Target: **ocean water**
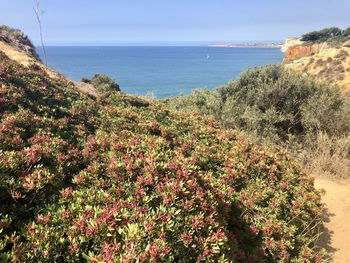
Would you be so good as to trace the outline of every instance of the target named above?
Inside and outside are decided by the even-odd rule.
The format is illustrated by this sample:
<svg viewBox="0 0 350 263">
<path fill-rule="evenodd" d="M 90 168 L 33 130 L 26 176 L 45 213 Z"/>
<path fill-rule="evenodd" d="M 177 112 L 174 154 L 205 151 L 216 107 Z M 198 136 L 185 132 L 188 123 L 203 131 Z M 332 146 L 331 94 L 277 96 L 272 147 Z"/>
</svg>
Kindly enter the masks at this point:
<svg viewBox="0 0 350 263">
<path fill-rule="evenodd" d="M 91 77 L 95 73 L 104 73 L 113 77 L 124 92 L 139 95 L 150 95 L 160 98 L 185 94 L 196 88 L 204 88 L 213 89 L 237 77 L 242 71 L 255 66 L 282 62 L 283 54 L 279 49 L 249 48 L 191 47 L 88 47 L 46 47 L 49 66 L 57 70 L 73 80 L 78 81 L 83 77 Z M 41 49 L 37 49 L 42 57 Z"/>
</svg>

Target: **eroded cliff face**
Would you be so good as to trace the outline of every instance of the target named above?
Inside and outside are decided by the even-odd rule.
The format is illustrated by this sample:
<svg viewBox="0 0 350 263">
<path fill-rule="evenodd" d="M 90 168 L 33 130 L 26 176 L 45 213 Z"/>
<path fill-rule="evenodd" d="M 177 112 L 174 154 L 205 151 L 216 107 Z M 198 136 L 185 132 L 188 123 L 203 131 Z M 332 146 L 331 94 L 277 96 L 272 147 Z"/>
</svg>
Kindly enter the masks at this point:
<svg viewBox="0 0 350 263">
<path fill-rule="evenodd" d="M 314 77 L 316 80 L 328 83 L 332 85 L 336 84 L 342 92 L 350 92 L 350 41 L 331 47 L 325 43 L 310 45 L 298 45 L 289 47 L 286 52 L 285 55 L 284 65 L 289 68 L 293 69 L 307 75 Z"/>
<path fill-rule="evenodd" d="M 300 44 L 288 47 L 288 48 L 285 52 L 285 56 L 284 60 L 287 61 L 291 61 L 299 58 L 312 56 L 319 53 L 328 48 L 328 47 L 327 43 L 322 43 L 318 44 L 311 44 L 313 45 L 305 44 Z"/>
</svg>

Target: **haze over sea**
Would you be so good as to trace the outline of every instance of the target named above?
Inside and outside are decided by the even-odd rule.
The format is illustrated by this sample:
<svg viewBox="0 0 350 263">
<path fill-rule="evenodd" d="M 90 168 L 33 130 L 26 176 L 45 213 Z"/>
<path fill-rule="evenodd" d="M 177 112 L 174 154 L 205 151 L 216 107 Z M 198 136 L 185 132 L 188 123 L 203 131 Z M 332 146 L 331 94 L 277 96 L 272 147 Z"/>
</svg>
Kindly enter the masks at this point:
<svg viewBox="0 0 350 263">
<path fill-rule="evenodd" d="M 212 89 L 224 84 L 238 76 L 242 71 L 255 66 L 282 62 L 283 54 L 278 48 L 229 48 L 198 46 L 179 47 L 181 46 L 153 47 L 148 46 L 112 47 L 107 46 L 99 47 L 58 47 L 50 46 L 46 47 L 49 66 L 57 70 L 73 80 L 78 81 L 83 77 L 91 77 L 96 73 L 104 73 L 114 78 L 124 92 L 139 95 L 150 95 L 160 98 L 185 94 L 196 88 L 205 88 Z M 38 47 L 38 51 L 42 57 L 42 50 Z"/>
</svg>

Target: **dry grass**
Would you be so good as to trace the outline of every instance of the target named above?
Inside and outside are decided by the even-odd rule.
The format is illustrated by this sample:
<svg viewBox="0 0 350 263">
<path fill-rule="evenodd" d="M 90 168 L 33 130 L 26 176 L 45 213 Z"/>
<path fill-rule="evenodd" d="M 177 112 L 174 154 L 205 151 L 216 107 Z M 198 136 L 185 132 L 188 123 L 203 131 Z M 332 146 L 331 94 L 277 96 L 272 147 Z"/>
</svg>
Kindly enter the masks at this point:
<svg viewBox="0 0 350 263">
<path fill-rule="evenodd" d="M 310 76 L 315 76 L 318 81 L 326 81 L 332 84 L 337 84 L 342 92 L 350 92 L 350 69 L 348 69 L 350 64 L 350 41 L 336 47 L 327 48 L 320 52 L 310 57 L 303 57 L 290 62 L 285 63 L 286 67 L 291 68 Z"/>
<path fill-rule="evenodd" d="M 35 59 L 22 52 L 20 52 L 15 49 L 9 45 L 1 41 L 0 42 L 0 50 L 4 52 L 10 59 L 16 61 L 25 66 L 29 66 L 31 64 L 35 63 L 36 61 Z"/>
<path fill-rule="evenodd" d="M 13 60 L 26 67 L 35 68 L 40 68 L 45 71 L 45 67 L 41 62 L 25 53 L 17 50 L 8 44 L 1 41 L 0 42 L 0 51 L 4 52 L 11 60 Z M 90 95 L 94 97 L 98 97 L 100 95 L 96 89 L 90 84 L 88 84 L 80 82 L 81 83 L 74 83 L 77 90 L 78 90 L 83 93 Z M 54 79 L 58 79 L 66 82 L 73 83 L 71 80 L 59 73 L 49 68 L 46 71 L 50 77 Z"/>
<path fill-rule="evenodd" d="M 0 42 L 0 51 L 4 52 L 11 60 L 13 60 L 26 67 L 35 67 L 33 66 L 39 67 L 43 69 L 45 69 L 45 67 L 41 62 L 25 53 L 17 50 L 13 47 L 8 44 L 1 41 Z M 64 78 L 66 80 L 71 81 L 66 78 L 52 69 L 48 68 L 46 71 L 50 77 L 56 79 L 60 79 Z"/>
<path fill-rule="evenodd" d="M 94 97 L 98 97 L 100 95 L 98 91 L 95 89 L 93 85 L 88 83 L 82 82 L 77 82 L 79 83 L 75 83 L 76 88 L 80 91 L 86 94 L 88 94 Z"/>
<path fill-rule="evenodd" d="M 317 139 L 309 149 L 306 153 L 307 157 L 307 161 L 306 165 L 309 170 L 314 174 L 319 176 L 323 176 L 335 179 L 341 179 L 350 178 L 350 136 L 346 136 L 339 138 L 332 138 L 325 134 L 321 133 L 317 137 Z"/>
</svg>

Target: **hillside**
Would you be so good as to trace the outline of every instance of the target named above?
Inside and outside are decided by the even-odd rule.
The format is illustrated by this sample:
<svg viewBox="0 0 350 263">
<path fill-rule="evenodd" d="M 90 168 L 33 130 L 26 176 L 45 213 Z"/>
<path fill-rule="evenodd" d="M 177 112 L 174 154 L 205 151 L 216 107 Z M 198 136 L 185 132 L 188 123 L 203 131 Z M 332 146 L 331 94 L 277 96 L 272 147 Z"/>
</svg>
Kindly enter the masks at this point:
<svg viewBox="0 0 350 263">
<path fill-rule="evenodd" d="M 185 113 L 171 110 L 159 102 L 129 96 L 120 92 L 111 92 L 98 98 L 89 96 L 65 79 L 53 77 L 42 68 L 18 63 L 4 52 L 0 52 L 0 234 L 0 260 L 15 262 L 59 262 L 63 261 L 130 262 L 137 260 L 141 262 L 233 262 L 321 262 L 323 255 L 313 243 L 318 232 L 322 211 L 319 192 L 315 190 L 312 178 L 284 151 L 257 145 L 235 131 L 222 129 L 211 117 Z"/>
<path fill-rule="evenodd" d="M 101 95 L 91 84 L 80 82 L 75 82 L 69 79 L 65 76 L 54 70 L 50 68 L 46 68 L 40 60 L 38 56 L 34 46 L 29 39 L 24 33 L 17 29 L 13 29 L 9 27 L 4 25 L 0 25 L 0 50 L 10 59 L 25 67 L 36 69 L 40 69 L 44 71 L 48 74 L 50 78 L 63 82 L 84 93 L 94 97 L 98 97 Z"/>
<path fill-rule="evenodd" d="M 36 60 L 40 60 L 40 59 L 36 51 L 34 46 L 26 35 L 21 31 L 20 30 L 11 28 L 5 25 L 0 25 L 0 41 L 7 44 L 13 48 L 14 49 L 25 54 L 30 57 Z"/>
<path fill-rule="evenodd" d="M 350 178 L 350 139 L 349 132 L 350 124 L 349 113 L 350 105 L 347 96 L 343 96 L 337 88 L 330 88 L 325 85 L 317 83 L 311 79 L 281 66 L 268 66 L 249 70 L 244 73 L 237 79 L 214 91 L 204 90 L 195 90 L 189 95 L 167 99 L 165 103 L 171 107 L 189 112 L 198 112 L 205 115 L 211 115 L 226 127 L 231 129 L 240 130 L 255 140 L 269 145 L 276 144 L 286 149 L 304 164 L 308 171 L 316 176 L 316 185 L 321 189 L 326 190 L 322 200 L 326 206 L 324 217 L 325 228 L 321 234 L 318 244 L 331 252 L 335 263 L 347 262 L 349 256 L 350 232 L 345 223 L 349 215 L 349 180 L 342 181 L 340 185 L 333 180 Z"/>
<path fill-rule="evenodd" d="M 350 40 L 346 41 L 339 41 L 335 40 L 330 42 L 312 43 L 303 42 L 294 44 L 287 40 L 286 43 L 284 63 L 286 67 L 290 68 L 307 75 L 315 77 L 319 81 L 324 81 L 333 84 L 337 84 L 342 92 L 346 92 L 350 91 Z"/>
</svg>

